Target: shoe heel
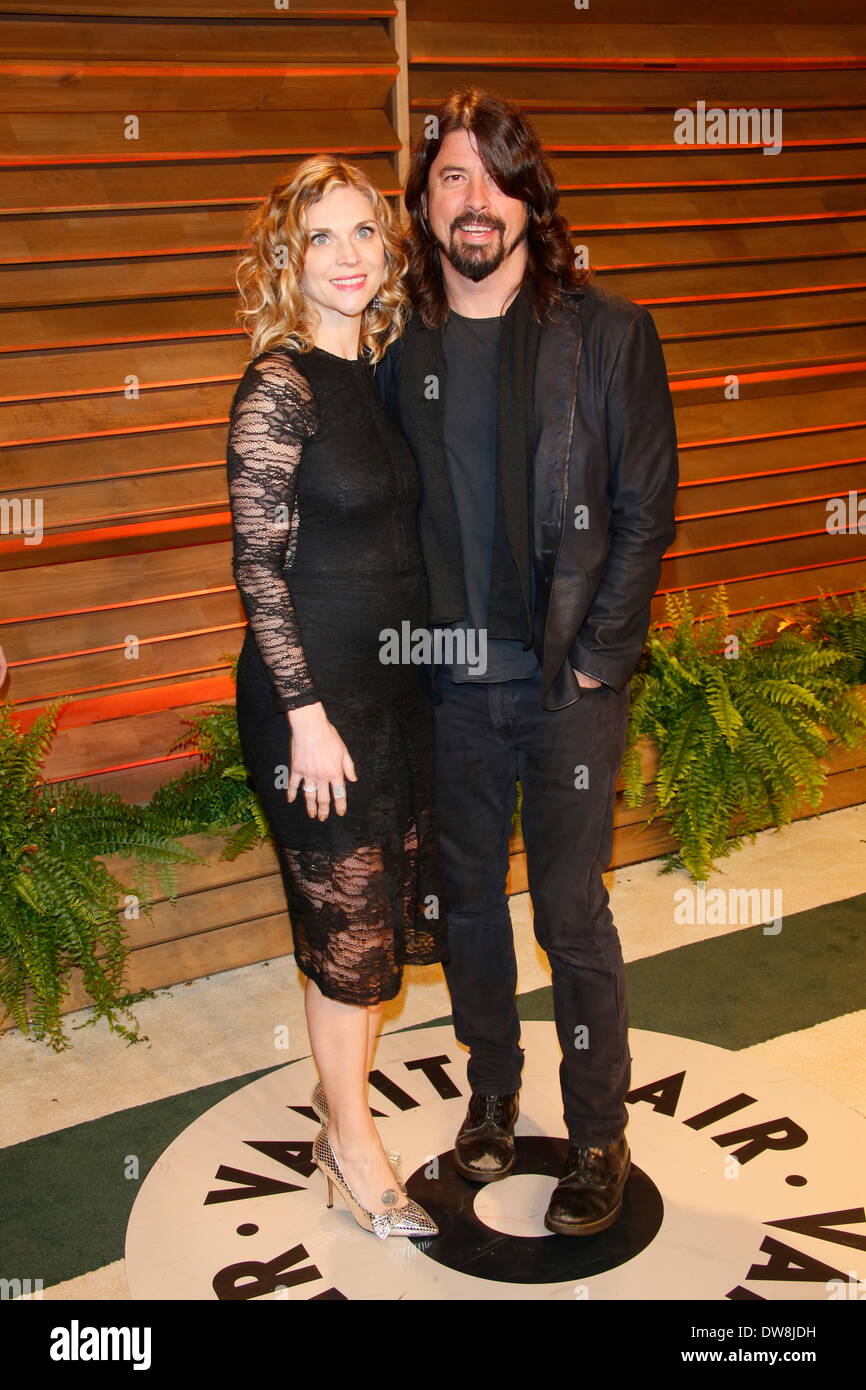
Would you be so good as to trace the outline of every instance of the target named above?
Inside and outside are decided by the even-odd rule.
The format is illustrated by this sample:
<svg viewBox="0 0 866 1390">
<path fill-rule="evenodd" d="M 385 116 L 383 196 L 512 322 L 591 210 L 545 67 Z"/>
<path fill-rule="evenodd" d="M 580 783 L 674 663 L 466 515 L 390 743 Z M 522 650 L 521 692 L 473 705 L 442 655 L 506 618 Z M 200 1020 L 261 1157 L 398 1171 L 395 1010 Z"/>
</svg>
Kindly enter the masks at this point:
<svg viewBox="0 0 866 1390">
<path fill-rule="evenodd" d="M 331 1178 L 325 1173 L 327 1195 L 326 1204 L 329 1209 L 333 1208 L 333 1183 Z"/>
</svg>

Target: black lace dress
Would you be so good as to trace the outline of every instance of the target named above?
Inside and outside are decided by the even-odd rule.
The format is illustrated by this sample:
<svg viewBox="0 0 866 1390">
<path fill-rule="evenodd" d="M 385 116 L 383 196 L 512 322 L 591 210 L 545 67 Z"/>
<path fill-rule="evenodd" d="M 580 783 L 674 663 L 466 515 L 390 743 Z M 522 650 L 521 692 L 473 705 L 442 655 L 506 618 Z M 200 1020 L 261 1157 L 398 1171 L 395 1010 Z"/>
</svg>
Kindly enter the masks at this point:
<svg viewBox="0 0 866 1390">
<path fill-rule="evenodd" d="M 278 346 L 250 362 L 232 404 L 227 463 L 233 526 L 233 572 L 249 621 L 237 671 L 237 721 L 244 760 L 267 817 L 280 862 L 293 931 L 297 965 L 330 998 L 361 1005 L 388 1000 L 400 991 L 403 963 L 426 964 L 445 959 L 447 932 L 440 885 L 434 804 L 434 719 L 423 665 L 382 660 L 387 631 L 415 633 L 428 625 L 428 591 L 415 524 L 421 484 L 406 438 L 382 402 L 366 359 L 346 360 L 317 347 L 304 354 Z M 324 822 L 307 815 L 302 788 L 290 804 L 285 793 L 291 764 L 291 730 L 286 710 L 319 701 L 348 748 L 359 780 L 346 779 L 346 814 L 338 817 L 333 806 Z"/>
</svg>

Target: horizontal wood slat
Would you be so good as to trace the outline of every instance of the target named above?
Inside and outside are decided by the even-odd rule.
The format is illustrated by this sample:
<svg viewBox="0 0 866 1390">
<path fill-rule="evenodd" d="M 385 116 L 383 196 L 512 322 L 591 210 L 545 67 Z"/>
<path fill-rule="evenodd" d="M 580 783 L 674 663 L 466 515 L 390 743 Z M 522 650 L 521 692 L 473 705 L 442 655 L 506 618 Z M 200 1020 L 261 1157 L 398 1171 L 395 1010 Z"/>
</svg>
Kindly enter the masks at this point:
<svg viewBox="0 0 866 1390">
<path fill-rule="evenodd" d="M 778 572 L 807 570 L 836 564 L 859 567 L 862 585 L 863 564 L 866 559 L 866 537 L 854 534 L 831 535 L 822 530 L 820 516 L 815 514 L 815 527 L 804 534 L 769 538 L 747 545 L 737 544 L 720 531 L 713 537 L 706 534 L 701 538 L 711 544 L 693 553 L 672 554 L 663 563 L 662 588 L 677 590 L 728 584 L 741 580 L 768 576 Z"/>
<path fill-rule="evenodd" d="M 68 482 L 115 478 L 130 474 L 169 470 L 198 466 L 224 460 L 226 440 L 225 424 L 200 428 L 93 439 L 35 446 L 27 449 L 0 451 L 0 485 L 8 491 L 31 487 L 36 477 L 58 485 Z"/>
<path fill-rule="evenodd" d="M 645 24 L 611 26 L 602 22 L 482 24 L 476 23 L 447 23 L 410 19 L 408 26 L 409 60 L 413 66 L 481 67 L 490 64 L 504 69 L 513 66 L 590 68 L 600 66 L 640 70 L 658 64 L 695 69 L 733 67 L 738 70 L 761 68 L 863 66 L 866 53 L 866 28 L 863 24 L 805 25 Z"/>
<path fill-rule="evenodd" d="M 788 560 L 789 568 L 780 567 L 777 572 L 761 573 L 758 565 L 754 574 L 706 581 L 693 579 L 690 586 L 696 610 L 700 611 L 714 583 L 724 582 L 731 607 L 732 621 L 739 626 L 743 616 L 751 611 L 768 609 L 782 611 L 802 604 L 813 603 L 820 593 L 849 594 L 862 584 L 863 560 L 856 558 L 850 560 L 830 554 L 823 563 L 819 558 L 811 565 L 806 557 L 799 566 L 796 558 Z M 653 621 L 664 622 L 665 617 L 662 599 L 653 600 Z M 673 575 L 673 570 L 666 566 L 663 573 Z"/>
<path fill-rule="evenodd" d="M 344 111 L 383 108 L 398 70 L 395 64 L 384 62 L 357 67 L 309 68 L 286 62 L 258 66 L 221 64 L 215 74 L 195 64 L 88 63 L 82 60 L 36 63 L 31 61 L 3 62 L 0 56 L 0 112 L 79 112 L 83 110 L 127 113 L 268 110 L 278 112 L 328 108 L 335 103 Z"/>
<path fill-rule="evenodd" d="M 15 700 L 46 701 L 54 698 L 79 696 L 145 686 L 157 681 L 196 677 L 228 671 L 228 662 L 223 653 L 234 655 L 240 650 L 244 636 L 242 619 L 238 617 L 217 631 L 173 634 L 169 637 L 143 640 L 134 660 L 125 656 L 123 638 L 107 645 L 105 650 L 59 656 L 55 661 L 38 661 L 11 667 Z"/>
<path fill-rule="evenodd" d="M 766 435 L 795 433 L 800 430 L 813 430 L 818 427 L 862 425 L 866 420 L 866 402 L 862 388 L 854 387 L 847 389 L 810 392 L 800 397 L 786 397 L 778 400 L 763 398 L 735 401 L 721 399 L 714 404 L 684 405 L 678 407 L 676 414 L 678 439 L 681 449 L 697 443 L 721 442 L 727 439 L 749 439 L 756 441 Z"/>
<path fill-rule="evenodd" d="M 847 497 L 850 490 L 860 488 L 866 496 L 866 473 L 863 461 L 846 457 L 843 462 L 787 472 L 757 471 L 757 476 L 708 481 L 699 488 L 682 489 L 677 508 L 681 526 L 689 517 L 709 517 L 702 530 L 712 535 L 722 531 L 726 544 L 742 543 L 780 531 L 787 533 L 823 522 L 827 498 Z M 15 494 L 23 501 L 33 497 L 45 506 L 46 530 L 51 517 L 62 518 L 58 524 L 65 530 L 189 515 L 199 518 L 211 513 L 221 521 L 227 504 L 224 464 L 187 470 L 172 468 L 168 479 L 164 470 L 148 475 L 62 487 L 24 488 Z M 684 548 L 697 547 L 699 532 L 693 527 L 682 533 Z M 756 471 L 763 462 L 763 453 L 752 453 L 751 462 Z M 802 503 L 802 511 L 791 512 L 793 503 Z M 100 634 L 105 632 L 106 622 L 99 623 Z M 175 618 L 172 630 L 179 629 Z"/>
<path fill-rule="evenodd" d="M 0 297 L 11 308 L 47 307 L 60 304 L 89 303 L 140 298 L 144 285 L 154 297 L 169 296 L 183 297 L 221 292 L 232 300 L 226 306 L 226 327 L 233 327 L 232 317 L 236 304 L 234 300 L 234 277 L 237 264 L 237 254 L 223 256 L 195 255 L 136 263 L 135 275 L 130 274 L 130 267 L 123 261 L 73 263 L 54 266 L 0 268 Z"/>
<path fill-rule="evenodd" d="M 852 184 L 808 185 L 798 188 L 786 188 L 783 198 L 777 188 L 715 189 L 684 192 L 648 190 L 641 193 L 620 193 L 615 196 L 604 193 L 568 194 L 561 199 L 562 210 L 571 225 L 588 233 L 601 230 L 669 227 L 673 229 L 690 225 L 718 226 L 743 222 L 811 222 L 818 218 L 866 217 L 866 185 Z"/>
<path fill-rule="evenodd" d="M 279 155 L 268 159 L 209 161 L 204 159 L 174 164 L 157 161 L 134 166 L 121 164 L 49 166 L 24 169 L 7 168 L 0 183 L 0 212 L 39 212 L 65 210 L 111 210 L 189 206 L 251 205 L 264 198 L 278 178 L 294 171 L 301 159 Z M 383 193 L 394 195 L 401 191 L 388 158 L 353 148 L 351 158 Z M 344 130 L 342 138 L 351 140 L 351 134 Z"/>
<path fill-rule="evenodd" d="M 783 503 L 790 504 L 809 497 L 820 498 L 847 496 L 850 487 L 866 489 L 866 453 L 861 461 L 854 463 L 847 460 L 842 464 L 787 473 L 763 474 L 756 478 L 737 478 L 724 482 L 714 481 L 700 486 L 681 489 L 678 501 L 679 514 L 682 518 L 704 514 L 713 514 L 722 517 L 740 508 L 751 508 L 756 513 L 765 508 L 774 508 Z"/>
<path fill-rule="evenodd" d="M 93 651 L 96 637 L 100 647 L 123 645 L 132 636 L 141 641 L 159 640 L 169 633 L 174 638 L 186 633 L 235 625 L 246 621 L 241 601 L 233 582 L 228 587 L 147 603 L 121 604 L 114 608 L 92 609 L 34 621 L 28 620 L 1 625 L 4 646 L 8 643 L 18 662 L 64 660 L 71 654 Z M 129 669 L 134 672 L 136 666 L 131 661 Z"/>
<path fill-rule="evenodd" d="M 189 19 L 212 20 L 219 19 L 261 22 L 264 16 L 264 8 L 260 0 L 1 0 L 0 14 L 54 16 L 76 22 L 82 15 L 138 22 L 152 18 L 176 21 Z M 335 16 L 345 16 L 360 19 L 392 16 L 396 11 L 390 0 L 327 0 L 291 0 L 291 4 L 272 5 L 275 21 L 282 22 L 295 18 L 331 18 Z"/>
<path fill-rule="evenodd" d="M 11 352 L 49 350 L 108 345 L 191 339 L 201 342 L 210 337 L 236 336 L 238 332 L 234 319 L 235 302 L 228 291 L 194 298 L 177 298 L 76 305 L 45 305 L 34 309 L 0 312 L 0 331 L 5 349 Z"/>
<path fill-rule="evenodd" d="M 615 236 L 598 233 L 582 236 L 579 226 L 572 229 L 578 242 L 588 244 L 590 265 L 611 269 L 637 267 L 645 268 L 683 266 L 702 262 L 724 265 L 775 259 L 804 259 L 855 254 L 866 248 L 866 220 L 822 221 L 809 222 L 807 236 L 802 226 L 777 224 L 769 226 L 749 225 L 669 231 L 625 232 Z"/>
<path fill-rule="evenodd" d="M 87 394 L 122 394 L 128 374 L 136 374 L 144 387 L 189 385 L 241 375 L 249 356 L 249 341 L 245 336 L 221 337 L 68 352 L 0 355 L 0 403 Z M 766 367 L 797 372 L 823 360 L 826 365 L 860 359 L 864 349 L 863 316 L 849 311 L 851 324 L 828 328 L 826 314 L 822 314 L 817 327 L 767 335 L 767 324 L 756 324 L 754 337 L 688 337 L 665 341 L 664 352 L 672 381 L 734 370 L 747 373 Z M 809 383 L 792 376 L 789 389 L 807 389 Z M 786 390 L 783 384 L 767 383 L 767 389 Z M 835 307 L 836 298 L 825 302 Z"/>
<path fill-rule="evenodd" d="M 578 112 L 565 115 L 540 113 L 533 117 L 533 125 L 548 151 L 596 151 L 675 150 L 684 148 L 674 140 L 675 123 L 674 114 L 619 112 L 589 113 Z M 781 126 L 785 149 L 826 145 L 858 145 L 866 141 L 866 110 L 854 108 L 841 111 L 827 111 L 820 113 L 794 111 L 785 115 Z M 413 141 L 423 136 L 424 116 L 420 113 L 413 113 L 410 125 Z M 759 137 L 747 144 L 725 141 L 714 147 L 718 150 L 756 148 L 762 143 Z M 781 158 L 781 152 L 777 155 L 761 155 L 762 159 Z"/>
<path fill-rule="evenodd" d="M 498 0 L 493 10 L 487 0 L 412 0 L 412 14 L 416 21 L 432 21 L 440 24 L 481 23 L 508 25 L 526 22 L 527 14 L 524 0 Z M 683 24 L 682 0 L 654 0 L 650 7 L 645 0 L 605 0 L 603 22 L 606 26 Z M 727 0 L 724 13 L 725 22 L 733 26 L 778 26 L 780 19 L 779 0 Z M 862 5 L 859 0 L 830 0 L 830 6 L 821 11 L 821 17 L 839 24 L 862 22 Z M 785 26 L 814 25 L 816 18 L 814 0 L 785 0 L 784 20 Z M 563 13 L 559 0 L 536 0 L 532 12 L 533 22 L 545 25 L 562 21 Z M 688 23 L 715 28 L 713 11 L 694 9 L 688 13 Z M 591 17 L 589 10 L 578 14 L 574 22 L 583 26 Z"/>
<path fill-rule="evenodd" d="M 7 623 L 70 611 L 76 612 L 161 599 L 168 595 L 206 591 L 216 586 L 232 585 L 230 545 L 220 542 L 167 549 L 157 553 L 144 549 L 95 558 L 89 558 L 61 566 L 49 564 L 18 574 L 15 586 L 7 582 L 0 586 L 0 620 Z M 63 602 L 68 593 L 75 595 L 72 603 Z"/>
<path fill-rule="evenodd" d="M 729 337 L 707 337 L 665 342 L 664 353 L 671 379 L 693 372 L 716 372 L 730 369 L 733 361 L 742 370 L 783 364 L 794 368 L 799 364 L 841 361 L 862 357 L 864 342 L 864 327 L 862 322 L 830 328 L 822 318 L 822 325 L 813 329 L 801 329 L 749 337 L 738 336 L 734 343 Z"/>
<path fill-rule="evenodd" d="M 196 340 L 92 349 L 46 354 L 0 354 L 0 403 L 18 399 L 34 399 L 94 392 L 123 392 L 128 374 L 136 374 L 143 385 L 198 383 L 215 377 L 239 376 L 249 358 L 249 339 L 245 335 Z"/>
<path fill-rule="evenodd" d="M 167 425 L 216 424 L 226 422 L 235 382 L 223 382 L 216 385 L 142 392 L 138 399 L 127 400 L 116 396 L 75 398 L 36 404 L 7 405 L 0 407 L 0 447 L 9 447 L 25 441 L 84 437 L 93 434 L 123 433 Z"/>
<path fill-rule="evenodd" d="M 859 146 L 827 146 L 821 150 L 820 160 L 811 149 L 783 148 L 778 156 L 764 156 L 762 149 L 714 148 L 682 146 L 674 154 L 662 152 L 621 153 L 551 154 L 550 159 L 560 191 L 585 193 L 593 190 L 664 187 L 676 189 L 693 186 L 723 189 L 729 186 L 752 185 L 775 187 L 780 183 L 816 183 L 863 179 L 863 158 Z M 860 86 L 865 86 L 860 72 L 849 74 L 856 77 Z M 822 118 L 812 116 L 817 126 Z"/>
<path fill-rule="evenodd" d="M 205 23 L 177 21 L 167 24 L 158 21 L 126 23 L 85 19 L 73 23 L 37 19 L 0 19 L 0 51 L 6 61 L 28 59 L 43 61 L 49 53 L 53 59 L 76 60 L 148 61 L 198 63 L 259 64 L 289 59 L 295 66 L 394 63 L 397 55 L 387 36 L 385 23 L 355 22 L 293 23 L 290 13 L 269 22 Z"/>
<path fill-rule="evenodd" d="M 758 446 L 748 438 L 743 442 L 723 440 L 704 447 L 680 447 L 680 475 L 681 491 L 676 504 L 688 506 L 689 487 L 750 475 L 758 477 L 843 463 L 847 461 L 859 462 L 866 454 L 866 429 L 853 427 L 839 429 L 830 424 L 824 430 L 816 429 L 800 434 L 761 438 Z"/>
<path fill-rule="evenodd" d="M 154 213 L 134 212 L 119 215 L 93 214 L 87 216 L 9 217 L 0 220 L 0 264 L 111 259 L 221 251 L 236 253 L 244 243 L 244 232 L 251 208 L 238 209 Z"/>
<path fill-rule="evenodd" d="M 359 153 L 397 151 L 399 142 L 383 111 L 352 111 L 328 110 L 283 112 L 277 121 L 272 113 L 236 112 L 178 113 L 155 112 L 140 121 L 137 138 L 126 138 L 124 114 L 68 113 L 60 123 L 53 113 L 0 114 L 0 165 L 59 164 L 66 162 L 137 162 L 154 159 L 188 159 L 313 154 L 324 148 Z M 854 126 L 857 114 L 830 113 L 826 119 Z"/>
<path fill-rule="evenodd" d="M 701 71 L 698 91 L 693 73 L 647 69 L 640 72 L 583 69 L 577 83 L 572 72 L 547 68 L 478 68 L 462 66 L 414 69 L 411 81 L 410 110 L 425 112 L 434 110 L 452 91 L 471 85 L 507 89 L 509 99 L 531 114 L 555 108 L 559 110 L 665 110 L 693 106 L 697 95 L 710 106 L 730 108 L 770 107 L 791 110 L 850 108 L 866 105 L 862 76 L 858 70 L 811 71 L 806 78 L 802 71 Z"/>
<path fill-rule="evenodd" d="M 260 918 L 248 916 L 243 922 L 188 937 L 182 936 L 167 943 L 141 947 L 130 954 L 124 979 L 129 992 L 162 987 L 279 957 L 291 951 L 291 932 L 284 905 L 280 913 Z M 68 999 L 70 1010 L 86 1007 L 90 1001 L 83 989 L 78 971 L 72 970 Z"/>
<path fill-rule="evenodd" d="M 212 512 L 224 512 L 226 505 L 225 464 L 186 470 L 174 467 L 154 473 L 110 480 L 100 479 L 84 484 L 21 489 L 15 495 L 21 498 L 34 497 L 44 504 L 46 520 L 52 517 L 62 518 L 62 529 L 84 529 L 138 521 L 145 522 L 167 517 L 204 516 Z"/>
</svg>

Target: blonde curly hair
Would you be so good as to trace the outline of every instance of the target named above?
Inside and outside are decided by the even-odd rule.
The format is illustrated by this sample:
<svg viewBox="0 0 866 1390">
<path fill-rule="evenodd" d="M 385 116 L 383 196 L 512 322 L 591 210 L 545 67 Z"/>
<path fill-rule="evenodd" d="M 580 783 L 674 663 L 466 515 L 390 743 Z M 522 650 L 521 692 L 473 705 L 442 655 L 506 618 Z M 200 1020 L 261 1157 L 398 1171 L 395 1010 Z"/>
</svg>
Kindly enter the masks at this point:
<svg viewBox="0 0 866 1390">
<path fill-rule="evenodd" d="M 411 311 L 404 279 L 408 266 L 401 230 L 387 201 L 362 170 L 330 154 L 318 154 L 303 161 L 294 171 L 279 178 L 268 196 L 254 210 L 247 228 L 248 251 L 239 260 L 235 277 L 242 304 L 235 319 L 251 339 L 251 358 L 277 343 L 290 345 L 304 353 L 313 347 L 317 321 L 300 286 L 307 247 L 307 236 L 302 215 L 335 186 L 351 186 L 368 196 L 385 248 L 385 272 L 378 292 L 361 316 L 360 347 L 372 365 L 381 360 L 389 344 L 401 335 Z"/>
</svg>

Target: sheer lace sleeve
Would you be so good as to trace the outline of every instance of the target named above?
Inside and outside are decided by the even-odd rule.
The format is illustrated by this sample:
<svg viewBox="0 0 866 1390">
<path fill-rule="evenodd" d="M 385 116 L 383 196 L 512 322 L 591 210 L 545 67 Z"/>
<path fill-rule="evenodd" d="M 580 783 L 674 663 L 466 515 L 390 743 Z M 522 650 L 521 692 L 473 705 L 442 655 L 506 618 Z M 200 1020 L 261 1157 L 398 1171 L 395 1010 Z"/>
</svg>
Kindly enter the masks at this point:
<svg viewBox="0 0 866 1390">
<path fill-rule="evenodd" d="M 292 598 L 283 577 L 283 566 L 297 544 L 296 477 L 304 442 L 318 427 L 315 405 L 307 380 L 284 352 L 270 352 L 249 364 L 232 403 L 227 452 L 228 483 L 233 525 L 232 569 L 255 639 L 275 688 L 275 707 L 287 710 L 319 701 L 302 647 Z"/>
</svg>

